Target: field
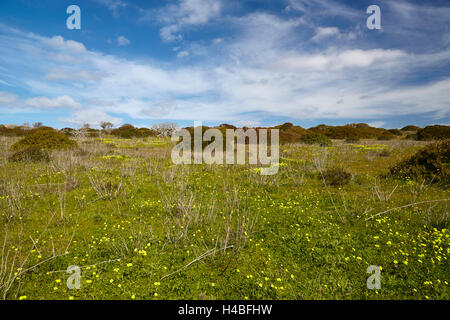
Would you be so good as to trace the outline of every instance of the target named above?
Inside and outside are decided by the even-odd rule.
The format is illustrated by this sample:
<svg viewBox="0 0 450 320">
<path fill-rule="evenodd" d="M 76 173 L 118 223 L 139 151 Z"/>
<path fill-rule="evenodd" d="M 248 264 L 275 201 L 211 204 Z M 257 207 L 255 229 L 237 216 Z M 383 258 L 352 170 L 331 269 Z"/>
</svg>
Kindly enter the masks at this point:
<svg viewBox="0 0 450 320">
<path fill-rule="evenodd" d="M 449 190 L 430 183 L 407 179 L 400 180 L 387 174 L 390 167 L 418 151 L 426 142 L 402 140 L 381 141 L 363 140 L 353 144 L 337 140 L 329 147 L 299 144 L 281 145 L 279 173 L 272 176 L 260 176 L 258 167 L 247 165 L 196 165 L 174 166 L 171 161 L 172 143 L 161 138 L 121 139 L 112 137 L 78 139 L 79 149 L 52 152 L 50 162 L 9 162 L 10 147 L 18 138 L 0 137 L 0 248 L 1 252 L 0 293 L 2 299 L 449 299 L 449 247 L 448 210 Z M 332 166 L 343 166 L 351 175 L 350 183 L 339 186 L 327 185 L 322 173 Z M 366 284 L 369 265 L 381 266 L 381 290 L 369 290 Z M 66 271 L 71 264 L 81 268 L 81 288 L 71 290 L 66 285 L 69 275 Z"/>
</svg>

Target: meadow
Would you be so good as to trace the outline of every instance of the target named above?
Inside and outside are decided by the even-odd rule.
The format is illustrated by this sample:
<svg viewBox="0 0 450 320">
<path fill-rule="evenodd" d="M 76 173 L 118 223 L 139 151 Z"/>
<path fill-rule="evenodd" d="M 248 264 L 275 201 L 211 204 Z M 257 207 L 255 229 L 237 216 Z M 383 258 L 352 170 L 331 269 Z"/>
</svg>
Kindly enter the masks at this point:
<svg viewBox="0 0 450 320">
<path fill-rule="evenodd" d="M 0 137 L 0 212 L 0 296 L 4 299 L 360 299 L 449 299 L 449 250 L 448 205 L 450 190 L 437 184 L 389 175 L 389 168 L 420 150 L 427 142 L 399 139 L 383 141 L 365 139 L 354 143 L 334 139 L 329 146 L 289 143 L 281 146 L 279 172 L 272 176 L 261 176 L 257 165 L 173 165 L 171 159 L 172 144 L 169 139 L 153 137 L 126 139 L 108 136 L 100 138 L 77 138 L 78 148 L 52 151 L 50 162 L 10 162 L 11 146 L 19 137 Z M 323 172 L 335 166 L 343 166 L 350 176 L 346 184 L 328 185 Z M 369 265 L 381 266 L 381 290 L 368 290 L 366 283 Z M 69 275 L 65 270 L 72 265 L 81 267 L 81 288 L 71 290 L 65 285 Z"/>
</svg>

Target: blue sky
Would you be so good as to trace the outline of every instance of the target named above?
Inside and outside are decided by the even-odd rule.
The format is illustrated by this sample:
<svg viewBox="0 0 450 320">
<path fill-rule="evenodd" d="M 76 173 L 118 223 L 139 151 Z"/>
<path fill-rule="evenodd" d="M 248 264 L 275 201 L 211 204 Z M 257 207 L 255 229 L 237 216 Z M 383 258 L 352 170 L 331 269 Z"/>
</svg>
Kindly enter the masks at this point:
<svg viewBox="0 0 450 320">
<path fill-rule="evenodd" d="M 274 125 L 289 121 L 307 128 L 322 123 L 334 125 L 359 122 L 390 128 L 408 125 L 450 124 L 450 3 L 444 0 L 427 1 L 243 0 L 186 0 L 168 1 L 106 0 L 76 1 L 50 0 L 1 0 L 0 5 L 0 123 L 42 122 L 55 127 L 79 127 L 86 123 L 96 126 L 102 121 L 110 121 L 117 125 L 129 123 L 139 126 L 149 126 L 159 122 L 172 121 L 184 126 L 192 125 L 194 119 L 210 125 L 225 123 L 240 125 Z M 68 30 L 66 26 L 66 8 L 74 3 L 81 8 L 81 30 Z M 381 8 L 381 30 L 369 30 L 366 26 L 366 8 L 373 3 Z"/>
</svg>

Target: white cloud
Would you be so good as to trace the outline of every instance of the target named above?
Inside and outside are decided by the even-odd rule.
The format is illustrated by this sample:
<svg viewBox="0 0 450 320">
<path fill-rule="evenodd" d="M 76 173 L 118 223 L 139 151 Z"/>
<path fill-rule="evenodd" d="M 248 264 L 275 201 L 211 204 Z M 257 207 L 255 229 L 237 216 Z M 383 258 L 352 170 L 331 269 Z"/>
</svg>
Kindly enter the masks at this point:
<svg viewBox="0 0 450 320">
<path fill-rule="evenodd" d="M 139 21 L 150 21 L 156 19 L 165 26 L 160 29 L 161 38 L 166 41 L 170 41 L 181 40 L 183 36 L 179 33 L 185 28 L 202 25 L 219 16 L 222 8 L 222 4 L 221 0 L 179 0 L 177 4 L 170 4 L 156 11 L 148 11 L 141 17 Z"/>
<path fill-rule="evenodd" d="M 302 55 L 287 57 L 280 60 L 279 65 L 287 70 L 306 71 L 341 70 L 347 68 L 365 68 L 380 62 L 384 63 L 405 57 L 407 54 L 399 50 L 385 50 L 381 49 L 365 50 L 356 49 L 354 50 L 347 50 L 340 52 L 331 52 L 323 54 Z"/>
<path fill-rule="evenodd" d="M 45 77 L 46 80 L 62 80 L 69 81 L 86 80 L 86 81 L 99 79 L 99 77 L 86 70 L 74 71 L 67 70 L 60 68 L 57 68 L 50 70 L 48 74 Z"/>
<path fill-rule="evenodd" d="M 261 124 L 259 121 L 249 120 L 237 120 L 239 121 L 234 121 L 233 124 L 238 127 L 243 127 L 254 128 L 262 125 Z"/>
<path fill-rule="evenodd" d="M 340 32 L 339 28 L 335 27 L 318 27 L 316 31 L 316 33 L 312 39 L 312 40 L 317 41 L 321 39 L 326 38 L 332 36 L 337 36 L 341 33 Z"/>
<path fill-rule="evenodd" d="M 11 86 L 11 84 L 5 81 L 0 79 L 0 84 L 6 85 L 7 86 Z"/>
<path fill-rule="evenodd" d="M 1 91 L 0 92 L 0 107 L 11 107 L 16 105 L 18 101 L 18 100 L 17 96 L 7 92 Z"/>
<path fill-rule="evenodd" d="M 95 127 L 99 127 L 102 121 L 107 121 L 113 123 L 114 126 L 118 126 L 122 123 L 123 119 L 119 118 L 113 117 L 99 110 L 91 109 L 87 109 L 73 113 L 70 117 L 66 118 L 61 118 L 60 121 L 67 122 L 76 126 L 82 127 L 85 123 Z"/>
<path fill-rule="evenodd" d="M 117 42 L 118 46 L 125 46 L 130 44 L 131 43 L 130 40 L 123 36 L 120 36 L 117 38 Z"/>
<path fill-rule="evenodd" d="M 119 0 L 94 0 L 97 2 L 105 6 L 111 11 L 113 16 L 115 17 L 119 17 L 119 10 L 123 8 L 127 7 L 128 4 L 126 2 Z"/>
<path fill-rule="evenodd" d="M 85 47 L 82 43 L 71 40 L 64 40 L 63 36 L 59 36 L 54 36 L 51 38 L 43 38 L 43 41 L 47 44 L 53 47 L 62 51 L 67 51 L 75 53 L 82 53 L 86 52 L 86 48 Z"/>
<path fill-rule="evenodd" d="M 243 119 L 261 120 L 261 113 L 265 117 L 283 116 L 298 119 L 331 118 L 345 119 L 362 118 L 378 119 L 391 116 L 419 114 L 426 112 L 442 116 L 449 113 L 448 93 L 450 89 L 450 79 L 419 83 L 409 88 L 402 84 L 412 75 L 419 76 L 425 67 L 432 70 L 450 62 L 450 50 L 433 49 L 432 53 L 412 53 L 405 50 L 385 49 L 374 44 L 359 48 L 355 42 L 350 46 L 337 42 L 329 47 L 326 40 L 310 45 L 312 27 L 301 17 L 283 18 L 265 13 L 254 13 L 246 16 L 223 18 L 236 32 L 220 45 L 220 50 L 209 41 L 194 47 L 182 43 L 194 62 L 188 64 L 177 61 L 161 63 L 157 60 L 127 59 L 86 49 L 82 43 L 71 43 L 58 36 L 51 38 L 25 34 L 0 37 L 0 53 L 5 64 L 13 70 L 26 70 L 15 77 L 34 95 L 53 97 L 68 95 L 89 109 L 89 113 L 74 113 L 73 117 L 78 124 L 98 120 L 109 113 L 119 114 L 136 119 L 168 119 L 216 121 L 235 123 Z M 54 60 L 56 54 L 78 62 L 68 65 Z M 179 23 L 174 19 L 168 18 L 160 22 L 177 30 Z M 66 75 L 78 75 L 78 81 L 49 81 L 68 79 Z M 196 24 L 207 20 L 185 20 Z M 167 34 L 177 37 L 179 30 Z M 196 59 L 201 51 L 203 59 Z M 72 51 L 73 47 L 78 48 L 78 53 Z M 48 100 L 43 105 L 53 105 Z"/>
<path fill-rule="evenodd" d="M 332 37 L 333 37 L 337 39 L 342 39 L 353 40 L 357 37 L 357 33 L 353 32 L 345 33 L 341 32 L 339 28 L 335 27 L 318 27 L 317 26 L 315 35 L 312 38 L 313 41 L 318 41 Z"/>
<path fill-rule="evenodd" d="M 187 51 L 180 51 L 177 55 L 178 58 L 182 58 L 188 56 L 189 54 L 189 52 Z"/>
<path fill-rule="evenodd" d="M 32 98 L 25 100 L 24 104 L 26 107 L 30 107 L 42 109 L 61 108 L 67 108 L 74 109 L 81 108 L 81 104 L 75 101 L 69 96 L 61 96 L 56 98 L 51 99 L 46 97 L 38 97 Z"/>
<path fill-rule="evenodd" d="M 384 126 L 382 125 L 385 125 L 385 122 L 381 121 L 375 121 L 373 122 L 369 122 L 368 125 L 376 128 L 380 128 Z"/>
<path fill-rule="evenodd" d="M 365 10 L 357 10 L 353 8 L 334 0 L 288 0 L 289 6 L 289 11 L 293 9 L 294 10 L 300 11 L 308 15 L 323 16 L 337 16 L 346 18 L 353 19 L 365 16 Z"/>
</svg>

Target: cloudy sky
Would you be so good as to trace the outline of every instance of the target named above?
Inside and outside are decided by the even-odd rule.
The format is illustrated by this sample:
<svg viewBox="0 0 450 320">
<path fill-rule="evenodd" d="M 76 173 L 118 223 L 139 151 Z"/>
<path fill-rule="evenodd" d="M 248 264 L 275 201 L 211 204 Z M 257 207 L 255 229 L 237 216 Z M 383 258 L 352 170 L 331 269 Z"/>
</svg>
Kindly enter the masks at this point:
<svg viewBox="0 0 450 320">
<path fill-rule="evenodd" d="M 364 122 L 389 128 L 401 127 L 407 124 L 450 124 L 450 2 L 446 0 L 426 1 L 400 0 L 374 1 L 300 0 L 169 0 L 148 1 L 126 0 L 38 0 L 0 0 L 0 123 L 42 122 L 55 127 L 78 127 L 87 122 L 94 126 L 105 120 L 118 125 L 126 123 L 142 126 L 164 121 L 174 121 L 183 126 L 192 124 L 194 120 L 209 124 L 232 123 L 238 125 L 273 125 L 289 121 L 307 128 L 322 123 L 337 125 L 354 122 Z M 73 3 L 81 8 L 81 30 L 68 30 L 66 9 Z M 381 8 L 381 30 L 369 30 L 366 25 L 368 6 L 373 4 Z"/>
</svg>

